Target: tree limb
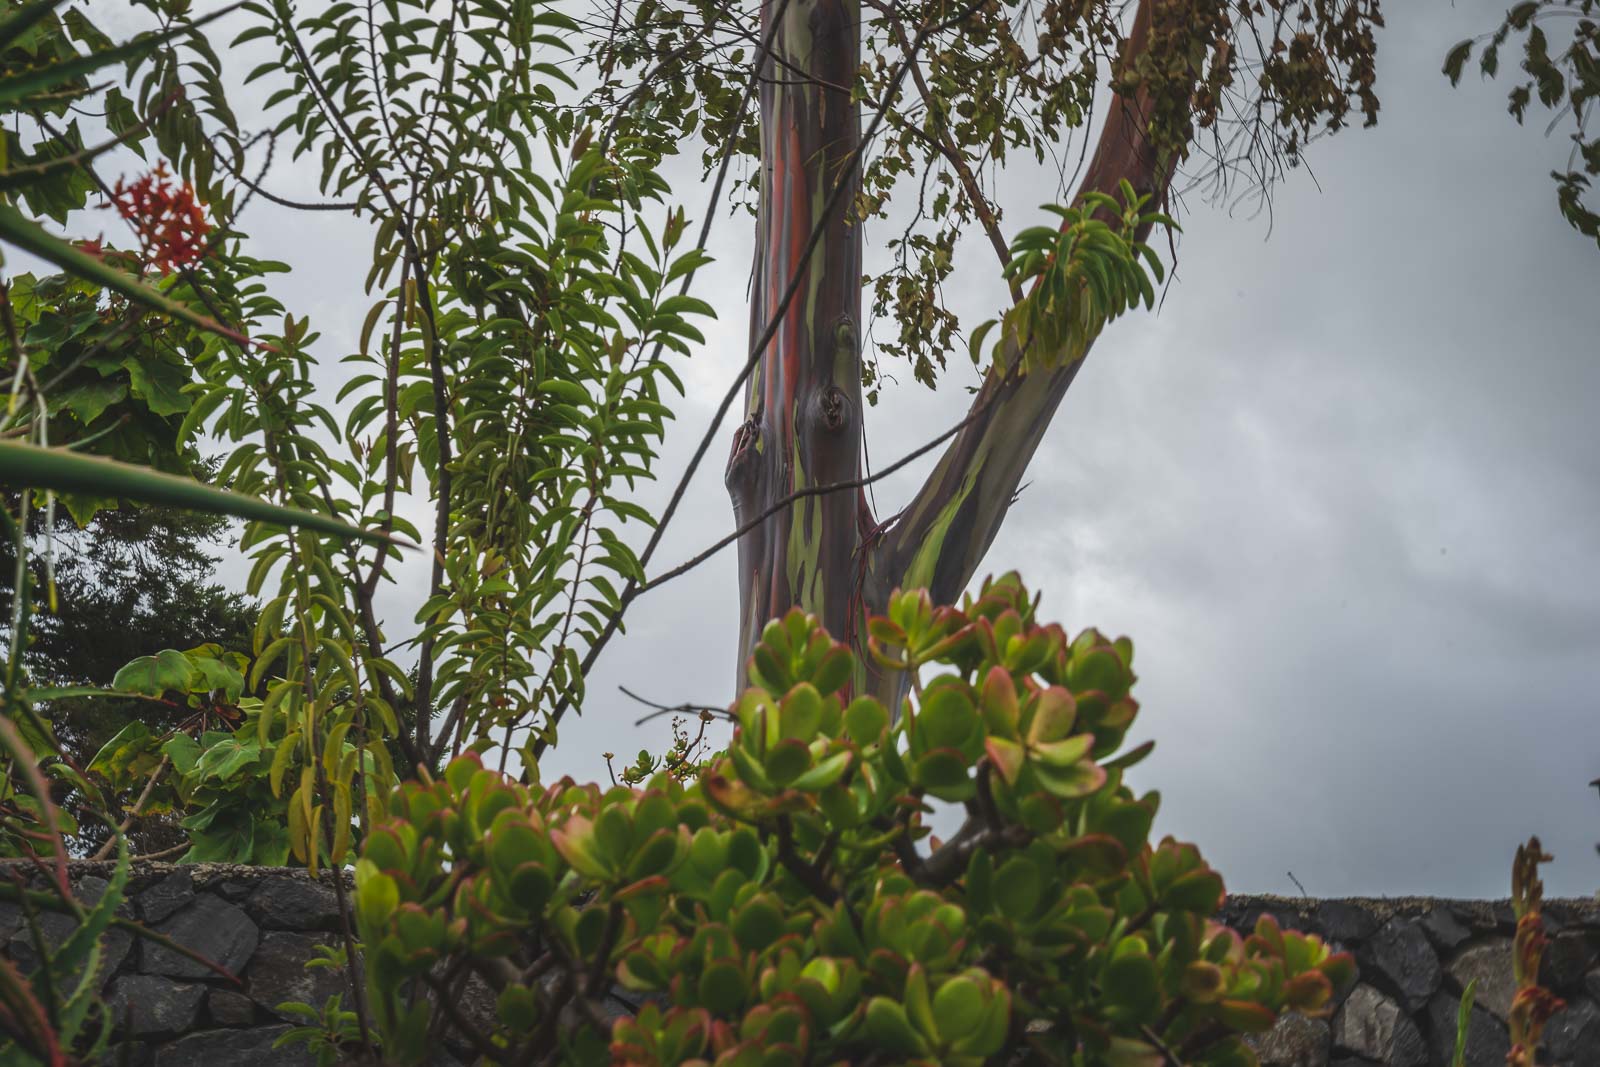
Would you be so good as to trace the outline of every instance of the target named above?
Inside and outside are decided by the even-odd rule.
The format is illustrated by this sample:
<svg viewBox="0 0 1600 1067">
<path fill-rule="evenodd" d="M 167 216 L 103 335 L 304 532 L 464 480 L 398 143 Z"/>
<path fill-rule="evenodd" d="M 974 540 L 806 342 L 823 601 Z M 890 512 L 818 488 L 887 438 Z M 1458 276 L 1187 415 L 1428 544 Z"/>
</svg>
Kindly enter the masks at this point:
<svg viewBox="0 0 1600 1067">
<path fill-rule="evenodd" d="M 891 585 L 927 587 L 937 602 L 951 602 L 972 578 L 1006 514 L 1022 477 L 1083 359 L 1071 360 L 1050 371 L 1018 375 L 1010 372 L 1023 358 L 1015 342 L 1006 344 L 999 367 L 990 370 L 971 407 L 974 416 L 945 452 L 937 467 L 878 547 L 873 571 L 886 593 Z M 1149 94 L 1141 87 L 1130 97 L 1120 93 L 1113 98 L 1095 152 L 1075 199 L 1095 191 L 1114 196 L 1125 179 L 1139 192 L 1163 196 L 1171 180 L 1176 158 L 1158 152 L 1147 133 L 1153 108 Z M 1123 53 L 1129 63 L 1148 48 L 1155 0 L 1141 0 Z"/>
</svg>

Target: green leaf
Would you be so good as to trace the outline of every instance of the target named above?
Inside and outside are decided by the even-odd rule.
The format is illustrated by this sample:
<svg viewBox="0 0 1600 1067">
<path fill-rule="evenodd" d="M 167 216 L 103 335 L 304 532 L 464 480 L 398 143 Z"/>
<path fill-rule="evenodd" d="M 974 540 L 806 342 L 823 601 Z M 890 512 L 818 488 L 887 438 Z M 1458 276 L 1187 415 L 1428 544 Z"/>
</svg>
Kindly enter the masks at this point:
<svg viewBox="0 0 1600 1067">
<path fill-rule="evenodd" d="M 844 724 L 849 737 L 859 745 L 876 744 L 889 724 L 889 714 L 880 702 L 870 696 L 862 696 L 853 700 L 844 713 Z"/>
<path fill-rule="evenodd" d="M 739 968 L 725 959 L 708 963 L 699 980 L 698 992 L 702 1005 L 720 1016 L 734 1016 L 745 1001 L 749 985 Z"/>
<path fill-rule="evenodd" d="M 184 855 L 182 861 L 188 863 L 226 863 L 239 864 L 248 863 L 253 855 L 255 822 L 248 812 L 240 810 L 229 813 L 231 817 L 213 821 L 207 829 L 191 832 L 191 848 Z"/>
<path fill-rule="evenodd" d="M 750 951 L 760 952 L 775 941 L 783 932 L 783 916 L 777 906 L 765 895 L 759 895 L 753 898 L 740 909 L 732 921 L 732 930 L 741 947 Z"/>
<path fill-rule="evenodd" d="M 969 777 L 967 764 L 958 751 L 950 748 L 940 748 L 927 753 L 915 762 L 916 781 L 935 796 L 947 800 L 965 800 L 975 792 L 975 786 Z"/>
<path fill-rule="evenodd" d="M 167 691 L 189 692 L 191 681 L 197 673 L 192 663 L 183 653 L 168 649 L 153 656 L 144 656 L 131 661 L 118 671 L 111 682 L 113 689 L 159 697 Z"/>
<path fill-rule="evenodd" d="M 918 741 L 927 749 L 951 748 L 959 751 L 964 749 L 977 731 L 979 720 L 972 701 L 967 694 L 955 686 L 945 685 L 928 691 L 914 721 L 914 728 Z"/>
<path fill-rule="evenodd" d="M 1159 1010 L 1161 1002 L 1158 977 L 1155 963 L 1149 956 L 1138 953 L 1128 953 L 1112 960 L 1106 967 L 1102 975 L 1102 992 L 1107 1002 L 1107 1013 L 1118 1019 L 1135 1022 L 1149 1022 Z"/>
<path fill-rule="evenodd" d="M 94 421 L 111 405 L 123 399 L 128 393 L 127 383 L 112 378 L 84 383 L 59 393 L 49 399 L 53 411 L 64 409 L 71 411 L 86 426 Z"/>
<path fill-rule="evenodd" d="M 1472 1011 L 1479 979 L 1474 978 L 1468 984 L 1462 995 L 1457 1015 L 1455 1044 L 1451 1067 L 1466 1067 L 1465 1053 Z"/>
<path fill-rule="evenodd" d="M 933 997 L 933 1013 L 938 1021 L 940 1033 L 956 1041 L 977 1029 L 984 1019 L 985 1007 L 983 992 L 977 982 L 967 976 L 957 976 L 944 982 Z"/>
<path fill-rule="evenodd" d="M 1030 917 L 1037 909 L 1043 889 L 1043 877 L 1037 865 L 1024 856 L 1013 856 L 994 873 L 991 884 L 993 897 L 998 910 L 1004 915 L 1016 922 Z"/>
<path fill-rule="evenodd" d="M 186 733 L 177 733 L 162 745 L 161 751 L 171 759 L 174 769 L 180 776 L 186 776 L 191 773 L 201 754 L 199 744 Z"/>
<path fill-rule="evenodd" d="M 1030 762 L 1029 767 L 1046 789 L 1054 795 L 1063 799 L 1077 799 L 1095 792 L 1106 782 L 1106 771 L 1092 762 L 1085 760 L 1066 767 L 1053 767 L 1041 762 Z"/>
<path fill-rule="evenodd" d="M 912 1028 L 904 1008 L 894 1001 L 878 995 L 868 1002 L 865 1022 L 867 1034 L 876 1050 L 904 1056 L 925 1056 L 928 1051 L 927 1043 Z"/>
<path fill-rule="evenodd" d="M 158 34 L 143 36 L 120 46 L 23 72 L 0 79 L 0 103 L 12 103 L 32 93 L 45 91 L 112 64 L 139 58 L 154 51 L 166 42 L 194 32 L 207 23 L 231 13 L 242 5 L 241 1 L 186 25 Z M 30 18 L 36 20 L 39 16 L 30 11 L 18 14 L 17 19 Z M 8 20 L 2 32 L 12 33 L 12 20 Z"/>
<path fill-rule="evenodd" d="M 853 753 L 849 751 L 841 751 L 819 762 L 811 769 L 794 780 L 791 784 L 793 788 L 806 792 L 818 792 L 827 788 L 839 780 L 853 759 Z"/>
<path fill-rule="evenodd" d="M 773 746 L 764 760 L 763 769 L 769 780 L 780 787 L 788 785 L 811 768 L 811 756 L 807 743 L 795 738 L 786 738 Z"/>
<path fill-rule="evenodd" d="M 123 367 L 129 371 L 134 396 L 145 401 L 151 412 L 158 415 L 174 415 L 186 413 L 190 406 L 190 399 L 181 391 L 190 378 L 184 369 L 159 358 L 142 358 L 131 356 L 123 362 Z"/>
<path fill-rule="evenodd" d="M 241 741 L 232 735 L 206 749 L 194 768 L 199 772 L 202 782 L 213 777 L 225 782 L 233 777 L 243 768 L 259 760 L 261 752 L 256 740 Z"/>
<path fill-rule="evenodd" d="M 7 48 L 41 20 L 62 4 L 65 0 L 35 0 L 35 2 L 23 6 L 0 21 L 0 48 Z"/>
<path fill-rule="evenodd" d="M 87 770 L 102 775 L 115 787 L 123 787 L 129 779 L 147 771 L 159 761 L 154 754 L 157 749 L 157 739 L 143 722 L 136 720 L 127 724 L 102 746 L 88 765 Z"/>
<path fill-rule="evenodd" d="M 1221 906 L 1224 896 L 1224 885 L 1221 877 L 1212 870 L 1196 870 L 1183 875 L 1176 879 L 1164 895 L 1163 901 L 1169 909 L 1190 911 L 1203 916 L 1210 916 Z"/>
</svg>

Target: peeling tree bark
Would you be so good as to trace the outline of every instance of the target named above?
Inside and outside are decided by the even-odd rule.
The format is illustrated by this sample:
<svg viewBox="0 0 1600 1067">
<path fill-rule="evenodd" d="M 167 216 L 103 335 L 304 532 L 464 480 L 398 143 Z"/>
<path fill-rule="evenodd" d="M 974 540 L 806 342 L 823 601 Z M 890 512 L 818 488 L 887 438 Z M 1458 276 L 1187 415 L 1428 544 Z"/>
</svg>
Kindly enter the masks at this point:
<svg viewBox="0 0 1600 1067">
<path fill-rule="evenodd" d="M 838 180 L 855 181 L 847 162 L 860 145 L 860 118 L 847 93 L 860 59 L 858 0 L 798 0 L 790 4 L 776 33 L 761 96 L 762 174 L 752 308 L 752 340 L 758 337 L 797 268 L 804 279 L 748 385 L 744 423 L 736 432 L 725 478 L 740 525 L 796 489 L 859 478 L 862 404 L 859 328 L 861 309 L 861 232 L 844 221 L 855 190 L 848 189 L 827 221 L 814 216 Z M 990 370 L 964 425 L 908 507 L 880 531 L 860 489 L 804 498 L 771 516 L 739 541 L 741 617 L 738 685 L 745 686 L 744 660 L 766 622 L 797 606 L 817 615 L 834 635 L 854 639 L 865 613 L 881 611 L 894 588 L 927 587 L 938 603 L 952 603 L 972 579 L 1011 504 L 1017 488 L 1085 353 L 1074 353 L 1053 372 L 1022 376 Z M 1125 178 L 1141 193 L 1163 193 L 1172 175 L 1172 161 L 1161 159 L 1145 137 L 1151 102 L 1142 94 L 1114 97 L 1078 197 L 1091 190 L 1114 194 Z M 1123 55 L 1136 56 L 1147 46 L 1156 0 L 1141 0 Z M 806 265 L 798 257 L 819 220 L 826 226 L 821 243 Z M 857 688 L 878 689 L 873 677 L 857 678 Z M 775 11 L 776 0 L 765 0 L 763 22 Z M 1003 364 L 1012 366 L 1021 353 L 1008 351 Z"/>
<path fill-rule="evenodd" d="M 859 5 L 855 0 L 764 0 L 763 23 L 782 12 L 760 91 L 762 167 L 752 305 L 752 339 L 760 335 L 798 269 L 802 283 L 750 379 L 745 398 L 745 421 L 736 433 L 725 477 L 737 519 L 741 524 L 795 489 L 857 478 L 860 471 L 862 400 L 859 341 L 861 306 L 861 245 L 859 228 L 845 222 L 855 188 L 846 189 L 827 220 L 817 217 L 838 182 L 857 182 L 853 158 L 862 137 L 858 110 L 848 94 L 860 61 Z M 743 687 L 743 658 L 765 622 L 796 604 L 815 614 L 837 635 L 847 631 L 859 533 L 870 521 L 860 492 L 811 497 L 775 513 L 739 541 L 741 629 L 739 680 Z M 824 226 L 821 242 L 803 265 L 800 260 L 817 224 Z"/>
</svg>

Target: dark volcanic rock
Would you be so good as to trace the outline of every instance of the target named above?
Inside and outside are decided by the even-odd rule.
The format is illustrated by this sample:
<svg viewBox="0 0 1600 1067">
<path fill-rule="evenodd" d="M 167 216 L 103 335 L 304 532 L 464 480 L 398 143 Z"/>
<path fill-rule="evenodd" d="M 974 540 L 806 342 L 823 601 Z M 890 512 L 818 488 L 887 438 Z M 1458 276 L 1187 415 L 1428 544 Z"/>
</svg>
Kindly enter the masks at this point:
<svg viewBox="0 0 1600 1067">
<path fill-rule="evenodd" d="M 1448 906 L 1441 905 L 1433 908 L 1419 922 L 1426 936 L 1442 951 L 1449 952 L 1471 938 L 1472 932 Z"/>
<path fill-rule="evenodd" d="M 1442 974 L 1438 958 L 1431 944 L 1416 921 L 1396 918 L 1383 925 L 1357 956 L 1363 977 L 1396 996 L 1409 1012 L 1421 1008 L 1440 987 Z"/>
<path fill-rule="evenodd" d="M 244 967 L 255 950 L 260 936 L 256 926 L 241 909 L 209 894 L 201 894 L 189 905 L 154 928 L 181 945 L 236 974 Z M 196 961 L 160 945 L 150 944 L 145 947 L 142 971 L 146 973 L 191 978 L 216 977 L 215 972 Z"/>
<path fill-rule="evenodd" d="M 1487 1011 L 1475 1005 L 1468 1024 L 1465 1057 L 1467 1067 L 1501 1067 L 1511 1046 L 1507 1028 Z M 1446 1065 L 1452 1062 L 1456 1042 L 1459 998 L 1441 992 L 1430 1000 L 1427 1011 L 1431 1063 Z"/>
<path fill-rule="evenodd" d="M 332 931 L 338 928 L 339 910 L 336 894 L 332 887 L 303 877 L 278 876 L 266 879 L 246 900 L 244 906 L 252 917 L 265 929 L 312 931 Z"/>
<path fill-rule="evenodd" d="M 1568 1005 L 1567 1009 L 1555 1015 L 1547 1024 L 1544 1031 L 1544 1048 L 1552 1062 L 1570 1067 L 1600 1067 L 1600 1009 L 1589 1000 L 1578 1000 Z"/>
<path fill-rule="evenodd" d="M 108 1055 L 101 1061 L 107 1064 L 114 1064 L 118 1067 L 153 1067 L 153 1045 L 148 1042 L 132 1039 L 112 1042 Z"/>
<path fill-rule="evenodd" d="M 110 987 L 107 1002 L 116 1026 L 120 1032 L 142 1037 L 183 1033 L 195 1025 L 206 990 L 204 985 L 177 982 L 165 977 L 128 974 L 117 978 Z"/>
<path fill-rule="evenodd" d="M 1314 930 L 1328 940 L 1350 947 L 1369 938 L 1379 928 L 1379 920 L 1370 909 L 1342 900 L 1323 901 L 1315 910 Z"/>
<path fill-rule="evenodd" d="M 1512 940 L 1497 937 L 1463 948 L 1450 963 L 1448 970 L 1456 989 L 1464 991 L 1471 982 L 1476 981 L 1475 1004 L 1480 1005 L 1503 1022 L 1507 1020 L 1512 1000 L 1516 992 L 1516 983 L 1513 971 Z"/>
<path fill-rule="evenodd" d="M 1256 1051 L 1261 1067 L 1327 1067 L 1331 1042 L 1330 1027 L 1325 1021 L 1309 1018 L 1296 1013 L 1286 1013 L 1278 1019 L 1272 1030 L 1249 1039 Z"/>
<path fill-rule="evenodd" d="M 1585 973 L 1595 962 L 1598 954 L 1596 940 L 1600 932 L 1590 933 L 1579 930 L 1569 930 L 1553 937 L 1546 948 L 1540 970 L 1540 982 L 1564 997 L 1579 992 L 1583 985 Z"/>
<path fill-rule="evenodd" d="M 1334 1018 L 1332 1028 L 1333 1043 L 1336 1051 L 1354 1054 L 1364 1060 L 1394 1067 L 1420 1067 L 1426 1060 L 1426 1047 L 1420 1032 L 1396 1002 L 1369 985 L 1361 984 L 1354 989 Z"/>
<path fill-rule="evenodd" d="M 101 937 L 101 982 L 102 986 L 123 963 L 133 947 L 133 936 L 126 930 L 110 929 Z M 6 955 L 26 974 L 38 967 L 40 960 L 32 932 L 25 922 L 20 921 L 7 944 Z M 77 919 L 61 912 L 49 911 L 38 914 L 38 925 L 45 945 L 52 953 L 61 947 L 78 927 Z M 105 879 L 90 875 L 80 878 L 72 886 L 79 901 L 88 906 L 96 905 L 110 885 Z M 63 984 L 76 985 L 80 970 Z M 117 913 L 122 914 L 129 910 L 125 902 Z"/>
<path fill-rule="evenodd" d="M 323 967 L 306 968 L 306 962 L 319 957 L 316 947 L 321 941 L 312 935 L 284 932 L 269 932 L 263 936 L 251 961 L 247 976 L 247 988 L 251 1000 L 286 1019 L 293 1017 L 278 1011 L 278 1005 L 287 1002 L 303 1003 L 320 1010 L 330 995 L 344 992 L 348 1003 L 349 995 L 343 971 Z"/>
<path fill-rule="evenodd" d="M 275 1050 L 272 1044 L 291 1028 L 286 1025 L 245 1030 L 215 1030 L 196 1033 L 156 1049 L 153 1067 L 314 1067 L 314 1059 L 303 1044 Z"/>
<path fill-rule="evenodd" d="M 212 989 L 207 998 L 207 1011 L 212 1022 L 224 1026 L 243 1026 L 251 1024 L 255 1020 L 256 1012 L 255 1003 L 246 995 L 226 989 Z"/>
<path fill-rule="evenodd" d="M 191 871 L 180 868 L 137 895 L 136 900 L 139 905 L 142 919 L 148 924 L 160 923 L 192 901 L 195 897 Z"/>
</svg>

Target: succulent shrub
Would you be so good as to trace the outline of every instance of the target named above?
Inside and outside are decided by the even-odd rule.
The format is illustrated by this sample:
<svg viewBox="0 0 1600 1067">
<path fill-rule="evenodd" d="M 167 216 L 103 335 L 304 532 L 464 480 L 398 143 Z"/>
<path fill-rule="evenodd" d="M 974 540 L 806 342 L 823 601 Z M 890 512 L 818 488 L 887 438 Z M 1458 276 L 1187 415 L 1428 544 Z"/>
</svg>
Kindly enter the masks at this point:
<svg viewBox="0 0 1600 1067">
<path fill-rule="evenodd" d="M 1192 844 L 1149 838 L 1160 797 L 1131 789 L 1124 772 L 1152 748 L 1123 744 L 1137 713 L 1130 641 L 1043 623 L 1019 579 L 1007 575 L 956 607 L 935 607 L 924 591 L 896 593 L 885 617 L 870 620 L 866 650 L 881 670 L 903 672 L 909 691 L 898 712 L 846 690 L 855 655 L 797 610 L 767 626 L 749 661 L 752 684 L 732 708 L 738 724 L 727 751 L 689 783 L 662 772 L 636 788 L 555 783 L 526 786 L 485 768 L 472 754 L 391 794 L 388 819 L 372 827 L 357 866 L 356 920 L 366 952 L 370 1014 L 389 1062 L 422 1062 L 448 1023 L 488 1062 L 653 1064 L 1003 1063 L 1024 1052 L 1030 1062 L 1156 1067 L 1162 1064 L 1249 1065 L 1255 1057 L 1241 1035 L 1270 1028 L 1282 1010 L 1321 1014 L 1355 971 L 1350 957 L 1263 917 L 1248 937 L 1215 923 L 1224 883 Z M 457 1006 L 467 982 L 486 982 L 496 994 L 494 1019 L 470 1018 Z M 933 800 L 962 805 L 966 823 L 944 843 L 929 835 Z M 643 1007 L 619 1014 L 617 992 Z"/>
</svg>

